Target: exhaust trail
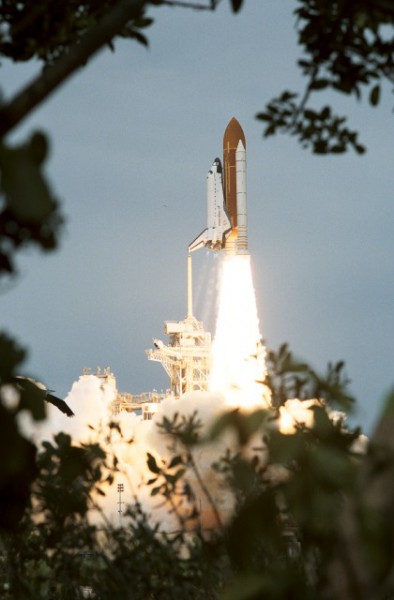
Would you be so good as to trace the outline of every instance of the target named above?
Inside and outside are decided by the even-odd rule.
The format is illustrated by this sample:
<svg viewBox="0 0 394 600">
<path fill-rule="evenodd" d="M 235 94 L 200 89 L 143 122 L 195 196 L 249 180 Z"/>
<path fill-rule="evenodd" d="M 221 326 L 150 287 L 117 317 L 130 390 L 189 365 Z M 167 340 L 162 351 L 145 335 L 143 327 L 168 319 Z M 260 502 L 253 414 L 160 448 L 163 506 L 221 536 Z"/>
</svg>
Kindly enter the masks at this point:
<svg viewBox="0 0 394 600">
<path fill-rule="evenodd" d="M 212 363 L 210 379 L 210 391 L 223 394 L 228 405 L 236 407 L 258 407 L 270 405 L 270 392 L 263 382 L 266 374 L 265 359 L 266 350 L 262 344 L 249 255 L 230 255 L 224 259 L 219 287 L 218 304 L 218 313 L 215 336 L 212 347 Z"/>
</svg>

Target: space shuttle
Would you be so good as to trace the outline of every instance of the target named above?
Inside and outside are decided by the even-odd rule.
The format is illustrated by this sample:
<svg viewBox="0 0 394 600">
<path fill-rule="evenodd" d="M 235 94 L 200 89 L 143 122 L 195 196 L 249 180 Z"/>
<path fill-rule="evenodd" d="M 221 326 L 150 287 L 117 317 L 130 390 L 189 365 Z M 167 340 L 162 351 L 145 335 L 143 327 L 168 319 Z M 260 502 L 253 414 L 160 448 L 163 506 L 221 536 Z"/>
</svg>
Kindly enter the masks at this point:
<svg viewBox="0 0 394 600">
<path fill-rule="evenodd" d="M 189 246 L 189 253 L 203 247 L 216 251 L 225 249 L 227 254 L 248 254 L 248 243 L 246 197 L 246 143 L 244 133 L 238 121 L 233 117 L 226 128 L 223 140 L 223 168 L 219 158 L 215 159 L 207 176 L 207 227 Z"/>
</svg>

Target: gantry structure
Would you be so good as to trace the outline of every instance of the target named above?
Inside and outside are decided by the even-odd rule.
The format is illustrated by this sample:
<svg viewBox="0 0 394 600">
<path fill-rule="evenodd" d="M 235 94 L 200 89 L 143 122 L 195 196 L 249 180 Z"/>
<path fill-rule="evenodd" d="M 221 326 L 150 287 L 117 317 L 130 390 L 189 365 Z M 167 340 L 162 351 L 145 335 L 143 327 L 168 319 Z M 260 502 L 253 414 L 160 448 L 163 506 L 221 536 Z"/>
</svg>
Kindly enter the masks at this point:
<svg viewBox="0 0 394 600">
<path fill-rule="evenodd" d="M 211 334 L 205 331 L 202 323 L 193 316 L 192 303 L 192 269 L 190 253 L 188 257 L 187 280 L 187 299 L 188 313 L 186 319 L 177 322 L 167 321 L 164 326 L 164 332 L 169 338 L 169 343 L 165 344 L 162 340 L 153 339 L 154 349 L 147 350 L 147 356 L 149 360 L 160 362 L 170 378 L 170 394 L 175 397 L 179 397 L 186 393 L 193 391 L 207 391 L 211 364 Z"/>
</svg>

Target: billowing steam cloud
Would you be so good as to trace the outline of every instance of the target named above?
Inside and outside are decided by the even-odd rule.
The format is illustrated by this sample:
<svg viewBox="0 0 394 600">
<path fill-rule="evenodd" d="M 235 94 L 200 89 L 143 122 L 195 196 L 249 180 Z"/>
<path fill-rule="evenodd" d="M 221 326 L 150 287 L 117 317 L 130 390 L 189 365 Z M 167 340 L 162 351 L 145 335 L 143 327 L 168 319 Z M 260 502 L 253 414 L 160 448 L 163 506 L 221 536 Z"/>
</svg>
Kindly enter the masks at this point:
<svg viewBox="0 0 394 600">
<path fill-rule="evenodd" d="M 153 496 L 147 482 L 153 476 L 147 465 L 147 453 L 151 454 L 159 465 L 171 461 L 173 440 L 168 434 L 164 435 L 158 426 L 165 418 L 170 420 L 177 414 L 187 417 L 197 413 L 201 426 L 200 434 L 204 437 L 214 420 L 225 411 L 235 407 L 245 411 L 270 406 L 270 391 L 264 384 L 265 372 L 265 349 L 262 345 L 249 256 L 231 256 L 225 258 L 218 296 L 218 314 L 216 332 L 213 344 L 213 360 L 209 392 L 192 392 L 178 399 L 169 397 L 160 404 L 152 420 L 143 420 L 134 413 L 123 412 L 113 417 L 110 407 L 117 394 L 115 379 L 110 377 L 100 378 L 93 375 L 83 375 L 73 385 L 66 401 L 76 415 L 71 420 L 49 405 L 49 418 L 41 427 L 22 419 L 21 427 L 32 434 L 37 443 L 60 431 L 68 432 L 76 443 L 98 441 L 108 452 L 117 456 L 119 469 L 113 485 L 105 488 L 106 497 L 97 497 L 96 501 L 107 518 L 114 524 L 124 521 L 125 505 L 137 498 L 154 522 L 160 523 L 162 529 L 173 532 L 179 525 L 176 514 L 160 495 Z M 199 519 L 204 528 L 216 527 L 218 521 L 225 522 L 232 513 L 234 501 L 227 487 L 224 493 L 221 478 L 212 466 L 224 453 L 226 447 L 235 448 L 235 442 L 229 432 L 224 439 L 197 446 L 192 452 L 192 464 L 188 467 L 185 478 L 193 493 L 200 515 Z M 296 422 L 311 423 L 313 413 L 309 409 L 315 401 L 310 401 L 310 406 L 295 399 L 281 408 L 279 425 L 285 433 L 292 433 Z M 186 499 L 179 501 L 178 511 L 183 515 L 191 508 Z M 107 440 L 110 421 L 116 421 L 118 425 Z M 117 483 L 124 483 L 124 492 L 120 498 L 117 490 Z M 90 519 L 100 518 L 100 514 L 92 511 Z"/>
<path fill-rule="evenodd" d="M 153 455 L 159 465 L 164 461 L 169 462 L 173 455 L 171 437 L 163 435 L 157 425 L 165 417 L 171 420 L 176 413 L 188 417 L 198 412 L 198 419 L 201 423 L 200 434 L 205 435 L 210 425 L 227 407 L 224 395 L 205 392 L 192 392 L 179 399 L 169 397 L 160 404 L 152 420 L 142 420 L 136 413 L 123 412 L 115 416 L 111 412 L 111 404 L 118 394 L 113 378 L 100 378 L 93 375 L 81 375 L 73 385 L 65 400 L 76 415 L 69 419 L 52 406 L 48 406 L 48 418 L 43 424 L 37 425 L 24 415 L 20 422 L 21 429 L 38 444 L 45 440 L 49 440 L 60 431 L 70 434 L 74 443 L 99 442 L 106 451 L 117 458 L 119 470 L 112 485 L 102 488 L 106 496 L 95 496 L 95 501 L 110 522 L 115 525 L 125 520 L 125 506 L 137 498 L 154 522 L 160 523 L 162 529 L 173 532 L 180 525 L 160 496 L 151 497 L 151 488 L 145 484 L 153 476 L 147 467 L 147 452 Z M 232 508 L 232 499 L 227 496 L 224 501 L 221 479 L 211 466 L 225 451 L 224 441 L 199 446 L 193 453 L 195 468 L 209 490 L 211 499 L 219 509 L 221 519 L 225 520 Z M 201 520 L 204 527 L 216 526 L 215 518 L 212 514 L 212 507 L 198 482 L 197 474 L 191 469 L 185 477 L 196 495 L 196 504 L 201 512 Z M 124 492 L 121 498 L 123 504 L 119 507 L 118 483 L 124 483 Z M 99 511 L 91 511 L 90 519 L 97 522 L 101 517 Z M 113 429 L 108 442 L 109 425 L 111 421 L 117 423 L 119 430 Z M 181 511 L 186 512 L 191 508 L 185 501 Z"/>
</svg>

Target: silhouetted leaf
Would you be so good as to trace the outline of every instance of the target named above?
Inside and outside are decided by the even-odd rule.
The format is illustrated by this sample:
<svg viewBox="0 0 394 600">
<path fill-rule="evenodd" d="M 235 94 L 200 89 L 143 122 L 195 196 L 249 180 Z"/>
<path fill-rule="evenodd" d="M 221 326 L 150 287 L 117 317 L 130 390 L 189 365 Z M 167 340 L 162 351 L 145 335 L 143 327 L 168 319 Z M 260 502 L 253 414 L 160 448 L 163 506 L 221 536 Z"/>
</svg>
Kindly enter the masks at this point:
<svg viewBox="0 0 394 600">
<path fill-rule="evenodd" d="M 221 596 L 221 600 L 253 600 L 259 598 L 261 593 L 266 589 L 266 580 L 263 575 L 253 574 L 245 574 L 238 576 L 235 580 L 234 579 Z"/>
<path fill-rule="evenodd" d="M 371 89 L 370 96 L 370 103 L 372 106 L 376 106 L 379 102 L 380 98 L 380 85 L 378 84 Z"/>
<path fill-rule="evenodd" d="M 20 365 L 26 356 L 26 351 L 14 340 L 6 334 L 0 332 L 0 354 L 1 358 L 0 363 L 0 381 L 4 383 L 10 380 L 10 378 L 14 376 L 16 367 Z"/>
<path fill-rule="evenodd" d="M 232 6 L 233 12 L 238 12 L 242 6 L 243 2 L 243 0 L 230 0 L 231 6 Z"/>
<path fill-rule="evenodd" d="M 157 474 L 161 473 L 161 469 L 158 466 L 156 462 L 156 460 L 148 451 L 147 456 L 147 464 L 150 471 L 156 474 Z"/>
<path fill-rule="evenodd" d="M 324 89 L 329 86 L 329 81 L 326 79 L 316 79 L 311 82 L 310 87 L 311 90 L 320 90 Z"/>
<path fill-rule="evenodd" d="M 20 395 L 19 410 L 28 410 L 35 420 L 43 420 L 46 416 L 46 407 L 44 401 L 47 391 L 38 386 L 35 382 L 27 378 L 18 376 L 12 379 L 13 383 L 18 390 Z"/>
<path fill-rule="evenodd" d="M 35 459 L 36 449 L 34 445 L 23 437 L 19 432 L 15 418 L 0 404 L 0 421 L 1 425 L 0 446 L 0 531 L 16 531 L 25 510 L 30 501 L 30 487 L 38 472 Z"/>
<path fill-rule="evenodd" d="M 168 466 L 169 470 L 170 469 L 183 463 L 182 457 L 178 455 L 179 456 L 174 456 L 171 460 Z"/>
<path fill-rule="evenodd" d="M 40 169 L 40 162 L 44 159 L 46 152 L 45 139 L 42 134 L 34 134 L 28 144 L 14 148 L 9 148 L 4 145 L 0 146 L 0 168 L 2 172 L 1 188 L 5 195 L 8 206 L 16 218 L 35 223 L 40 223 L 47 218 L 56 208 L 56 203 L 52 197 L 49 187 Z"/>
<path fill-rule="evenodd" d="M 33 161 L 39 165 L 41 165 L 44 161 L 47 156 L 49 148 L 48 147 L 48 141 L 45 135 L 41 132 L 34 132 L 28 144 L 28 150 L 31 157 Z"/>
</svg>

